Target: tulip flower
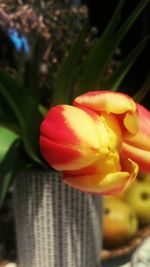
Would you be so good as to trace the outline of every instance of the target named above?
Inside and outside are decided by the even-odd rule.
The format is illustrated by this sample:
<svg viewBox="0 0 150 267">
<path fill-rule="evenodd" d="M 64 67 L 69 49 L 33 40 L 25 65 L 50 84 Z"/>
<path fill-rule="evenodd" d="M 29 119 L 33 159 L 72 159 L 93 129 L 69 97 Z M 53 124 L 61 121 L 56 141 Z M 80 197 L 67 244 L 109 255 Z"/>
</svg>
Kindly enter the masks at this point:
<svg viewBox="0 0 150 267">
<path fill-rule="evenodd" d="M 115 114 L 119 122 L 122 129 L 122 133 L 125 137 L 125 135 L 129 136 L 134 135 L 136 134 L 139 128 L 138 125 L 138 120 L 136 103 L 132 100 L 132 98 L 122 93 L 117 92 L 103 91 L 97 91 L 93 92 L 89 92 L 76 98 L 74 101 L 74 105 L 80 108 L 88 108 L 93 110 L 98 113 L 103 112 Z"/>
<path fill-rule="evenodd" d="M 57 170 L 63 171 L 63 178 L 65 183 L 79 190 L 99 194 L 114 194 L 119 192 L 124 188 L 136 177 L 138 170 L 138 165 L 130 159 L 128 157 L 122 156 L 122 146 L 124 138 L 135 135 L 138 130 L 136 105 L 132 98 L 121 93 L 116 93 L 108 91 L 97 91 L 85 94 L 78 97 L 74 100 L 74 106 L 66 105 L 62 105 L 56 106 L 50 109 L 41 125 L 40 145 L 42 154 L 43 156 L 50 165 Z"/>
<path fill-rule="evenodd" d="M 139 167 L 141 172 L 150 172 L 150 112 L 140 104 L 137 104 L 137 106 L 139 117 L 139 130 L 137 134 L 135 136 L 126 138 L 123 144 L 123 154 L 128 157 L 129 157 L 138 163 Z"/>
</svg>

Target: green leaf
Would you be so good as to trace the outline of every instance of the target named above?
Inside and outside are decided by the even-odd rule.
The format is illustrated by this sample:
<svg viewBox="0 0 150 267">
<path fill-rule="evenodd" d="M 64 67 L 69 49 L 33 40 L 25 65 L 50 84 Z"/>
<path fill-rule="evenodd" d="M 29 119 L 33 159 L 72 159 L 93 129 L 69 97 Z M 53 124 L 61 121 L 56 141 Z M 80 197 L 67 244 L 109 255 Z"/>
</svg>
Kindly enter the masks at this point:
<svg viewBox="0 0 150 267">
<path fill-rule="evenodd" d="M 5 174 L 3 178 L 1 178 L 0 185 L 0 209 L 2 206 L 4 201 L 10 186 L 12 181 L 12 174 L 13 173 L 9 172 Z"/>
<path fill-rule="evenodd" d="M 33 108 L 32 103 L 34 106 L 34 102 L 28 93 L 18 81 L 13 77 L 5 71 L 1 70 L 0 71 L 0 92 L 7 102 L 13 113 L 21 125 L 22 127 L 27 119 L 28 121 L 31 115 L 32 114 L 30 109 Z"/>
<path fill-rule="evenodd" d="M 36 100 L 30 96 L 26 89 L 25 91 L 22 87 L 12 76 L 1 70 L 0 71 L 0 93 L 3 97 L 11 109 L 13 114 L 16 118 L 20 126 L 22 137 L 24 142 L 25 148 L 29 156 L 35 161 L 39 163 L 41 163 L 39 156 L 40 152 L 39 151 L 39 147 L 38 143 L 39 139 L 39 130 L 40 122 L 42 121 L 42 117 L 41 114 L 38 109 L 38 105 Z"/>
<path fill-rule="evenodd" d="M 95 90 L 97 86 L 97 83 L 101 74 L 105 69 L 108 65 L 110 57 L 111 56 L 112 56 L 114 50 L 113 46 L 114 40 L 114 35 L 117 27 L 120 21 L 122 8 L 123 8 L 124 1 L 120 1 L 120 2 L 106 29 L 102 35 L 99 39 L 94 47 L 90 52 L 85 60 L 83 67 L 83 71 L 81 75 L 78 87 L 77 95 L 78 95 L 82 92 L 89 90 Z"/>
<path fill-rule="evenodd" d="M 71 50 L 67 58 L 63 63 L 58 72 L 55 79 L 55 88 L 52 100 L 52 106 L 57 105 L 55 104 L 69 103 L 70 98 L 71 90 L 73 90 L 73 85 L 76 80 L 78 72 L 78 67 L 81 56 L 81 54 L 83 47 L 87 30 L 87 26 L 85 26 L 80 33 Z"/>
<path fill-rule="evenodd" d="M 135 101 L 140 103 L 145 97 L 150 90 L 150 70 L 147 76 L 143 85 L 133 98 L 134 98 Z"/>
<path fill-rule="evenodd" d="M 40 35 L 38 33 L 37 35 L 32 49 L 33 53 L 32 57 L 30 60 L 26 61 L 25 68 L 25 75 L 24 79 L 25 89 L 26 87 L 28 91 L 31 96 L 38 101 L 39 101 L 40 94 L 39 89 L 40 71 L 40 65 L 42 60 L 41 55 L 41 48 L 43 44 L 41 43 L 43 42 Z"/>
<path fill-rule="evenodd" d="M 1 94 L 0 99 L 0 126 L 5 126 L 3 127 L 8 128 L 14 132 L 17 132 L 15 133 L 19 134 L 19 126 L 18 122 L 11 109 L 9 105 L 3 96 Z"/>
<path fill-rule="evenodd" d="M 39 105 L 38 107 L 41 114 L 42 114 L 43 118 L 45 117 L 48 111 L 49 110 L 42 105 Z"/>
<path fill-rule="evenodd" d="M 149 0 L 142 0 L 137 6 L 127 19 L 124 23 L 120 28 L 116 34 L 116 41 L 119 41 L 120 42 L 125 36 L 130 29 L 133 24 L 139 16 L 143 10 L 149 2 Z"/>
<path fill-rule="evenodd" d="M 18 136 L 13 132 L 3 127 L 0 127 L 0 163 L 3 160 L 9 149 L 13 142 L 17 139 L 18 139 Z"/>
<path fill-rule="evenodd" d="M 108 65 L 110 62 L 115 51 L 135 21 L 149 1 L 147 0 L 143 0 L 130 15 L 119 29 L 116 28 L 119 24 L 121 13 L 123 6 L 123 1 L 120 2 L 108 26 L 95 46 L 86 58 L 82 74 L 79 82 L 78 87 L 77 95 L 84 91 L 97 89 L 102 82 L 103 81 L 105 72 L 108 67 Z"/>
<path fill-rule="evenodd" d="M 4 158 L 0 164 L 0 206 L 2 206 L 4 200 L 10 186 L 14 178 L 18 171 L 20 171 L 26 167 L 26 163 L 23 159 L 19 157 L 18 152 L 19 141 L 17 140 L 13 142 L 9 150 Z"/>
<path fill-rule="evenodd" d="M 139 43 L 128 56 L 124 59 L 113 73 L 104 83 L 102 87 L 104 88 L 108 88 L 113 91 L 116 91 L 123 80 L 130 69 L 141 52 L 145 46 L 147 42 L 148 38 L 148 37 L 145 38 Z"/>
</svg>

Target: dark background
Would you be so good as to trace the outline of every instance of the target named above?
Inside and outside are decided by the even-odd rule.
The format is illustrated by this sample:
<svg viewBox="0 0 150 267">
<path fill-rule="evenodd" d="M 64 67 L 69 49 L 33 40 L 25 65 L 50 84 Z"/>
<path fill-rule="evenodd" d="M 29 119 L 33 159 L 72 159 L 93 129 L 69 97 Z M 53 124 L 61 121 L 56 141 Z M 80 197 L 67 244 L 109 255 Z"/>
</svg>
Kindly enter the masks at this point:
<svg viewBox="0 0 150 267">
<path fill-rule="evenodd" d="M 122 88 L 127 88 L 128 92 L 130 91 L 131 96 L 135 92 L 140 88 L 143 83 L 150 68 L 150 42 L 149 40 L 146 47 L 136 61 L 134 65 L 128 74 L 122 85 Z M 150 3 L 149 3 L 139 17 L 122 43 L 120 47 L 121 51 L 120 59 L 129 53 L 145 36 L 150 35 Z M 97 26 L 99 30 L 99 34 L 101 34 L 108 23 L 116 7 L 119 2 L 118 0 L 112 0 L 114 1 L 108 0 L 83 0 L 84 4 L 88 5 L 91 25 Z M 126 0 L 124 6 L 122 16 L 123 21 L 132 11 L 138 4 L 142 0 L 136 0 L 132 1 Z M 146 106 L 150 106 L 150 94 L 145 98 L 144 102 Z"/>
</svg>

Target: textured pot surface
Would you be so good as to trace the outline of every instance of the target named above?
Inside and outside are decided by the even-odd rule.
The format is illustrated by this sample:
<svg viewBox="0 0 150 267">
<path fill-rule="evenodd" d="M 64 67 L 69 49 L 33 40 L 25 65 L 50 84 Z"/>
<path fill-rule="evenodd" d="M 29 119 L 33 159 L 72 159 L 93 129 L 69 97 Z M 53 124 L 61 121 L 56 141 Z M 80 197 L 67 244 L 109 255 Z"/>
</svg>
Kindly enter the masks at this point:
<svg viewBox="0 0 150 267">
<path fill-rule="evenodd" d="M 102 204 L 101 197 L 80 192 L 71 188 L 63 183 L 61 179 L 61 174 L 57 172 L 40 172 L 35 172 L 21 173 L 16 179 L 14 187 L 14 203 L 16 223 L 16 229 L 18 253 L 18 263 L 19 267 L 95 267 L 99 266 L 99 258 L 101 246 L 101 224 Z"/>
</svg>

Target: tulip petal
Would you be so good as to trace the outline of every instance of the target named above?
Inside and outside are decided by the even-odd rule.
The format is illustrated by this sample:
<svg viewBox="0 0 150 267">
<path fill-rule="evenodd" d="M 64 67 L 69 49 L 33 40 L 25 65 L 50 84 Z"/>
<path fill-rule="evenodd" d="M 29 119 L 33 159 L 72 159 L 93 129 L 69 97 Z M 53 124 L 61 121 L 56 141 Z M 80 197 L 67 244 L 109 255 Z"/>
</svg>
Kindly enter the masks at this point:
<svg viewBox="0 0 150 267">
<path fill-rule="evenodd" d="M 75 176 L 65 177 L 63 179 L 65 183 L 74 188 L 84 192 L 100 194 L 106 195 L 119 193 L 124 187 L 128 178 L 128 173 L 117 172 L 115 173 L 111 173 L 105 176 L 105 177 L 100 183 L 100 178 L 98 174 L 96 175 L 92 175 L 73 177 Z"/>
<path fill-rule="evenodd" d="M 150 172 L 150 151 L 147 151 L 133 146 L 127 143 L 123 143 L 123 147 L 122 152 L 123 155 L 130 158 L 138 164 L 139 166 L 140 171 L 147 173 Z"/>
<path fill-rule="evenodd" d="M 140 149 L 147 150 L 145 151 L 150 151 L 150 112 L 145 108 L 141 105 L 137 104 L 138 109 L 139 121 L 139 130 L 137 134 L 134 137 L 130 138 L 126 138 L 125 141 L 126 142 L 129 144 L 134 146 Z"/>
<path fill-rule="evenodd" d="M 100 151 L 100 145 L 99 132 L 95 123 L 91 117 L 87 113 L 82 110 L 75 107 L 70 106 L 66 105 L 60 105 L 62 106 L 57 106 L 51 109 L 50 110 L 41 125 L 41 134 L 40 141 L 41 151 L 44 157 L 48 162 L 51 166 L 59 170 L 74 170 L 82 168 L 87 166 L 95 161 L 99 157 Z"/>
<path fill-rule="evenodd" d="M 138 111 L 140 119 L 140 131 L 141 131 L 146 134 L 146 135 L 150 137 L 150 111 L 141 105 L 139 104 L 137 104 Z"/>
<path fill-rule="evenodd" d="M 130 160 L 122 158 L 121 161 L 121 166 L 122 170 L 119 171 L 118 165 L 116 167 L 115 165 L 115 161 L 113 167 L 111 170 L 104 167 L 104 163 L 99 161 L 92 165 L 90 170 L 90 166 L 86 169 L 70 172 L 64 172 L 64 178 L 63 178 L 65 183 L 81 191 L 92 193 L 107 195 L 109 195 L 116 194 L 120 192 L 137 176 L 138 168 L 137 164 L 133 162 Z M 115 169 L 118 169 L 118 170 L 115 171 Z"/>
<path fill-rule="evenodd" d="M 97 126 L 98 132 L 99 130 L 100 149 L 100 153 L 99 158 L 104 158 L 102 157 L 107 156 L 116 151 L 121 151 L 122 145 L 122 133 L 118 122 L 113 114 L 101 114 L 95 122 Z"/>
<path fill-rule="evenodd" d="M 80 162 L 81 153 L 78 150 L 71 147 L 60 144 L 52 141 L 42 136 L 41 135 L 40 142 L 41 149 L 44 157 L 50 165 L 60 171 L 64 169 L 69 168 L 73 169 L 75 168 L 74 165 L 74 163 L 76 167 L 77 162 L 78 158 Z M 69 167 L 65 167 L 68 166 L 69 164 Z"/>
<path fill-rule="evenodd" d="M 125 127 L 128 131 L 129 133 L 129 137 L 131 133 L 131 136 L 137 134 L 137 133 L 139 129 L 139 118 L 137 113 L 136 112 L 134 113 L 126 113 L 126 114 L 123 120 L 123 123 Z"/>
<path fill-rule="evenodd" d="M 112 153 L 112 152 L 102 157 L 104 158 L 99 159 L 90 165 L 86 167 L 72 172 L 68 171 L 65 171 L 64 174 L 65 176 L 69 176 L 73 174 L 75 178 L 75 176 L 85 176 L 98 174 L 99 176 L 99 179 L 101 179 L 100 177 L 102 177 L 106 175 L 106 173 L 120 171 L 121 169 L 119 155 L 117 152 Z"/>
<path fill-rule="evenodd" d="M 122 93 L 118 92 L 104 91 L 96 91 L 94 92 L 89 92 L 78 97 L 74 100 L 74 106 L 76 106 L 82 109 L 84 108 L 88 108 L 93 110 L 98 113 L 100 113 L 104 112 L 108 114 L 112 113 L 115 114 L 120 124 L 124 136 L 128 136 L 135 135 L 138 131 L 138 122 L 136 104 L 131 97 Z"/>
<path fill-rule="evenodd" d="M 65 183 L 74 188 L 84 192 L 93 193 L 104 195 L 111 195 L 120 193 L 125 188 L 126 188 L 129 183 L 130 177 L 128 172 L 116 172 L 114 173 L 110 173 L 105 176 L 102 180 L 100 180 L 100 176 L 95 174 L 91 175 L 81 176 L 74 177 L 74 176 L 65 177 L 64 175 L 64 179 L 63 179 Z"/>
<path fill-rule="evenodd" d="M 150 112 L 140 104 L 137 104 L 139 119 L 139 130 L 138 132 L 135 136 L 131 137 L 125 138 L 125 141 L 123 145 L 123 153 L 124 155 L 129 157 L 138 163 L 140 170 L 144 172 L 150 172 Z"/>
<path fill-rule="evenodd" d="M 104 111 L 108 113 L 121 114 L 125 113 L 129 111 L 134 113 L 136 110 L 136 105 L 132 98 L 127 95 L 124 94 L 119 92 L 103 91 L 91 91 L 93 92 L 89 92 L 77 97 L 74 101 L 74 105 L 79 107 L 82 106 L 92 109 L 95 111 Z"/>
<path fill-rule="evenodd" d="M 139 169 L 138 166 L 138 164 L 132 160 L 123 156 L 121 156 L 120 159 L 121 168 L 124 173 L 125 171 L 129 173 L 129 178 L 126 184 L 127 187 L 132 181 L 133 183 L 133 180 L 137 177 Z"/>
<path fill-rule="evenodd" d="M 103 112 L 99 115 L 87 108 L 86 108 L 81 109 L 87 112 L 89 116 L 91 116 L 97 126 L 98 132 L 99 130 L 100 147 L 100 151 L 103 155 L 104 149 L 105 151 L 107 150 L 109 152 L 104 152 L 108 154 L 111 151 L 120 150 L 122 146 L 122 134 L 120 126 L 116 117 L 112 114 L 108 114 Z M 103 149 L 103 153 L 102 151 Z"/>
</svg>

